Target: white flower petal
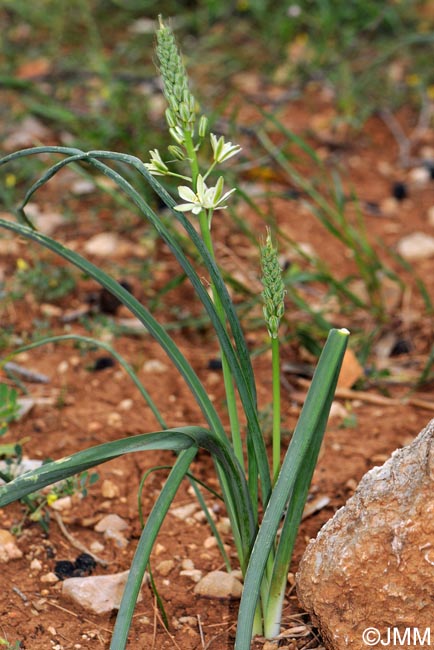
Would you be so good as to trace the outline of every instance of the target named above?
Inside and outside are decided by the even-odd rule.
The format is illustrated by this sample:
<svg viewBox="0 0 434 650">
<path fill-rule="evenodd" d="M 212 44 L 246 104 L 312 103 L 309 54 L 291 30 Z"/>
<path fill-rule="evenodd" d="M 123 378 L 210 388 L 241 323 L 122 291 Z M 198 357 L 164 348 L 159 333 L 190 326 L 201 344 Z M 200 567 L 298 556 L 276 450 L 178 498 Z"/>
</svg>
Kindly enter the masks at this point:
<svg viewBox="0 0 434 650">
<path fill-rule="evenodd" d="M 196 203 L 198 202 L 198 199 L 196 195 L 190 187 L 186 186 L 180 186 L 179 185 L 178 190 L 179 195 L 183 200 Z"/>
</svg>

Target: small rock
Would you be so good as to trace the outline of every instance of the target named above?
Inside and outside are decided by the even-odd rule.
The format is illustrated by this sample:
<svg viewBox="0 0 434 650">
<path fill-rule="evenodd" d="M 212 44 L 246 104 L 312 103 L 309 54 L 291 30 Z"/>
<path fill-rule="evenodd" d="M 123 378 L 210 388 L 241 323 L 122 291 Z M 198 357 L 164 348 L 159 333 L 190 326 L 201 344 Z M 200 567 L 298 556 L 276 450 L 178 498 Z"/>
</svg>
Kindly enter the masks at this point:
<svg viewBox="0 0 434 650">
<path fill-rule="evenodd" d="M 104 549 L 105 548 L 103 544 L 101 542 L 97 541 L 93 541 L 90 545 L 90 549 L 93 554 L 97 555 L 101 553 Z"/>
<path fill-rule="evenodd" d="M 89 611 L 98 614 L 104 614 L 119 609 L 120 603 L 128 576 L 129 571 L 116 574 L 78 578 L 69 578 L 64 581 L 62 585 L 62 594 Z M 145 575 L 144 582 L 149 578 L 146 573 Z M 140 592 L 138 601 L 142 599 Z"/>
<path fill-rule="evenodd" d="M 156 567 L 156 571 L 162 576 L 165 577 L 174 569 L 175 565 L 175 564 L 174 560 L 170 559 L 166 560 L 161 560 Z"/>
<path fill-rule="evenodd" d="M 181 570 L 180 572 L 180 576 L 183 576 L 189 578 L 194 582 L 197 583 L 201 580 L 202 576 L 203 575 L 201 570 L 197 569 L 191 569 L 189 570 Z"/>
<path fill-rule="evenodd" d="M 199 507 L 197 503 L 191 503 L 186 505 L 169 509 L 169 513 L 178 519 L 185 520 L 190 517 L 197 511 Z"/>
<path fill-rule="evenodd" d="M 112 541 L 120 548 L 125 548 L 128 544 L 128 539 L 121 532 L 128 529 L 128 525 L 122 518 L 115 514 L 110 514 L 103 518 L 94 528 L 95 531 L 104 533 L 104 538 Z"/>
<path fill-rule="evenodd" d="M 84 249 L 87 254 L 88 254 L 103 258 L 112 256 L 119 251 L 119 237 L 114 233 L 108 232 L 104 232 L 93 236 L 85 242 Z"/>
<path fill-rule="evenodd" d="M 119 497 L 120 491 L 118 486 L 109 479 L 105 479 L 102 483 L 101 488 L 101 493 L 104 498 L 113 499 Z"/>
<path fill-rule="evenodd" d="M 104 517 L 95 525 L 94 530 L 97 532 L 106 532 L 107 530 L 126 531 L 129 527 L 128 523 L 117 514 L 109 514 Z"/>
<path fill-rule="evenodd" d="M 434 237 L 425 234 L 420 232 L 415 232 L 402 238 L 397 245 L 397 251 L 403 258 L 409 261 L 414 261 L 426 259 L 434 256 Z"/>
<path fill-rule="evenodd" d="M 50 507 L 54 510 L 61 512 L 71 509 L 72 505 L 72 500 L 71 496 L 66 496 L 58 499 L 50 504 Z"/>
<path fill-rule="evenodd" d="M 54 572 L 48 572 L 40 577 L 40 581 L 44 583 L 52 584 L 56 583 L 60 580 L 59 579 Z"/>
<path fill-rule="evenodd" d="M 237 578 L 230 574 L 222 571 L 212 571 L 201 579 L 196 586 L 194 590 L 195 594 L 209 598 L 222 599 L 240 599 L 242 592 L 242 584 Z"/>
<path fill-rule="evenodd" d="M 119 404 L 119 409 L 121 410 L 128 411 L 132 409 L 134 405 L 134 403 L 132 399 L 127 398 L 127 399 L 122 400 Z"/>
<path fill-rule="evenodd" d="M 397 215 L 399 211 L 399 203 L 397 199 L 393 197 L 386 197 L 380 204 L 380 213 L 386 217 L 393 217 Z"/>
<path fill-rule="evenodd" d="M 216 547 L 217 545 L 217 541 L 215 537 L 213 536 L 209 536 L 209 537 L 205 539 L 203 545 L 206 549 L 210 549 Z"/>
<path fill-rule="evenodd" d="M 363 633 L 366 628 L 374 628 L 387 638 L 387 632 L 393 626 L 400 630 L 414 629 L 416 622 L 419 630 L 429 629 L 432 623 L 432 583 L 434 560 L 434 419 L 411 444 L 394 452 L 383 466 L 375 467 L 364 476 L 355 493 L 348 501 L 321 530 L 316 539 L 311 541 L 302 559 L 297 576 L 297 589 L 301 604 L 311 616 L 315 626 L 319 628 L 326 646 L 330 650 L 366 650 Z M 386 645 L 379 637 L 374 643 Z"/>
<path fill-rule="evenodd" d="M 183 559 L 181 563 L 181 568 L 184 570 L 191 570 L 195 568 L 194 565 L 193 561 L 190 559 Z"/>
<path fill-rule="evenodd" d="M 79 196 L 92 193 L 96 188 L 95 184 L 91 181 L 86 179 L 78 179 L 71 184 L 71 192 Z"/>
<path fill-rule="evenodd" d="M 39 559 L 35 558 L 31 561 L 30 565 L 30 569 L 34 571 L 38 571 L 42 570 L 42 564 Z"/>
<path fill-rule="evenodd" d="M 411 170 L 408 177 L 411 182 L 420 187 L 426 186 L 430 182 L 431 178 L 430 170 L 426 167 L 416 167 Z"/>
<path fill-rule="evenodd" d="M 16 544 L 15 537 L 8 531 L 0 528 L 0 562 L 5 563 L 9 562 L 10 560 L 22 558 L 23 554 Z"/>
<path fill-rule="evenodd" d="M 229 518 L 227 517 L 221 517 L 217 523 L 216 525 L 217 529 L 220 534 L 227 534 L 231 532 L 231 523 Z"/>
<path fill-rule="evenodd" d="M 157 359 L 150 359 L 143 364 L 143 372 L 151 374 L 163 374 L 168 369 L 167 365 Z"/>
</svg>

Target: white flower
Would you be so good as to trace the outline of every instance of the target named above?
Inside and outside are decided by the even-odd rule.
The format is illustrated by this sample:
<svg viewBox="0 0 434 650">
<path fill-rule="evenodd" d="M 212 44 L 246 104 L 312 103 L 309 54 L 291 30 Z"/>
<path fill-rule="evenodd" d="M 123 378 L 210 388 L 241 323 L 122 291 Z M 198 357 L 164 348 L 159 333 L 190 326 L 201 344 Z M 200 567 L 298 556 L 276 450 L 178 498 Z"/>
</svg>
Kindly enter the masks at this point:
<svg viewBox="0 0 434 650">
<path fill-rule="evenodd" d="M 162 176 L 166 175 L 170 173 L 170 171 L 166 164 L 162 160 L 159 151 L 156 149 L 150 151 L 151 160 L 150 163 L 145 163 L 145 166 L 152 175 L 158 176 Z"/>
<path fill-rule="evenodd" d="M 179 196 L 186 202 L 175 207 L 176 211 L 187 212 L 191 211 L 194 214 L 199 214 L 203 209 L 208 210 L 213 210 L 224 209 L 228 206 L 221 205 L 226 199 L 236 189 L 233 189 L 223 194 L 223 186 L 224 180 L 221 176 L 214 187 L 207 187 L 202 176 L 200 174 L 197 180 L 197 194 L 189 186 L 182 186 L 178 187 Z"/>
<path fill-rule="evenodd" d="M 211 144 L 213 151 L 213 155 L 215 163 L 220 163 L 226 160 L 235 155 L 241 151 L 241 147 L 238 145 L 233 145 L 232 142 L 225 142 L 223 135 L 218 140 L 215 134 L 211 133 L 210 136 Z"/>
</svg>

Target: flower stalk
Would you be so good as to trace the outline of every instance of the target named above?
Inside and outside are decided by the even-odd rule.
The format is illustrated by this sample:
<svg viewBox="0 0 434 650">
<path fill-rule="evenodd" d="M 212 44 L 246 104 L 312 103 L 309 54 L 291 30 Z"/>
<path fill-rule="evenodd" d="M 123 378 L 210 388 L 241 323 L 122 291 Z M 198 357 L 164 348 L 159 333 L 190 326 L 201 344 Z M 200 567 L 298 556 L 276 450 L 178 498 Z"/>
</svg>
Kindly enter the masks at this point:
<svg viewBox="0 0 434 650">
<path fill-rule="evenodd" d="M 272 383 L 273 405 L 272 449 L 273 463 L 273 483 L 276 482 L 280 469 L 281 437 L 281 406 L 280 383 L 280 350 L 278 334 L 280 321 L 284 312 L 284 304 L 285 290 L 280 265 L 278 260 L 277 251 L 272 242 L 270 230 L 268 229 L 265 243 L 261 246 L 261 263 L 263 274 L 263 290 L 262 295 L 264 303 L 263 312 L 269 335 L 271 339 L 272 361 Z"/>
</svg>

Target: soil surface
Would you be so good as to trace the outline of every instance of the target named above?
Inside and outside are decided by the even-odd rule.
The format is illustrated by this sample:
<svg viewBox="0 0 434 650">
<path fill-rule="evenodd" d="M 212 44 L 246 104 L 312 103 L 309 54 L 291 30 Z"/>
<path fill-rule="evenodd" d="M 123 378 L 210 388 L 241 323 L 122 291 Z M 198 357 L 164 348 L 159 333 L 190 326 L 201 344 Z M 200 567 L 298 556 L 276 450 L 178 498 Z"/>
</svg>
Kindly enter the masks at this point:
<svg viewBox="0 0 434 650">
<path fill-rule="evenodd" d="M 311 498 L 328 497 L 328 505 L 304 519 L 299 532 L 284 611 L 281 648 L 314 648 L 322 645 L 297 602 L 293 575 L 308 540 L 348 500 L 366 470 L 385 461 L 392 451 L 412 440 L 433 415 L 430 383 L 415 390 L 417 378 L 427 361 L 433 339 L 431 320 L 415 281 L 415 273 L 424 281 L 429 296 L 434 297 L 432 258 L 415 261 L 407 271 L 383 247 L 394 248 L 403 237 L 417 231 L 433 236 L 434 180 L 415 181 L 418 159 L 434 158 L 434 133 L 427 128 L 416 133 L 411 141 L 414 164 L 406 165 L 393 134 L 381 117 L 372 118 L 358 135 L 333 129 L 333 101 L 316 88 L 279 111 L 282 122 L 295 133 L 304 134 L 327 167 L 340 170 L 347 194 L 353 190 L 359 198 L 369 239 L 381 258 L 402 277 L 403 289 L 383 278 L 388 317 L 376 334 L 374 318 L 365 312 L 342 313 L 331 299 L 329 317 L 335 325 L 373 333 L 374 344 L 363 364 L 363 391 L 351 390 L 351 381 L 338 396 L 311 488 Z M 136 453 L 98 468 L 99 479 L 82 500 L 74 496 L 71 507 L 60 514 L 70 536 L 66 537 L 52 515 L 47 536 L 38 524 L 25 519 L 16 541 L 24 556 L 1 565 L 0 635 L 28 650 L 108 648 L 115 615 L 95 615 L 63 598 L 62 583 L 43 581 L 59 560 L 74 560 L 80 552 L 70 538 L 90 549 L 102 543 L 98 553 L 108 565 L 95 567 L 94 575 L 127 570 L 140 534 L 137 501 L 138 486 L 144 472 L 155 465 L 172 465 L 171 453 Z M 2 442 L 23 441 L 24 455 L 36 459 L 57 458 L 106 441 L 159 429 L 137 390 L 118 364 L 96 370 L 94 362 L 107 355 L 103 350 L 82 351 L 71 342 L 39 348 L 16 357 L 14 362 L 50 377 L 47 385 L 22 381 L 36 403 L 28 415 L 13 424 Z M 204 599 L 193 595 L 195 584 L 188 575 L 181 575 L 186 559 L 205 574 L 224 565 L 198 507 L 184 521 L 169 513 L 152 556 L 154 575 L 171 627 L 166 631 L 148 585 L 143 588 L 143 600 L 137 605 L 128 648 L 219 650 L 233 648 L 238 603 Z M 68 189 L 77 177 L 67 170 L 34 198 L 42 212 L 63 211 L 77 216 L 56 229 L 55 236 L 130 282 L 133 293 L 147 304 L 179 272 L 166 247 L 152 237 L 142 221 L 126 210 L 114 216 L 108 199 L 98 191 L 75 197 Z M 78 277 L 76 289 L 65 298 L 50 302 L 37 300 L 29 290 L 19 299 L 2 301 L 1 326 L 13 333 L 8 346 L 11 350 L 19 339 L 28 340 L 36 323 L 54 333 L 76 332 L 106 339 L 134 366 L 170 426 L 202 423 L 201 416 L 185 385 L 157 345 L 143 332 L 117 334 L 112 323 L 129 316 L 121 307 L 115 315 L 102 314 L 95 307 L 85 319 L 62 323 L 65 314 L 89 307 L 89 294 L 99 289 L 86 278 Z M 263 187 L 279 196 L 258 202 L 274 219 L 283 234 L 307 246 L 328 263 L 335 277 L 343 279 L 356 272 L 351 254 L 331 236 L 306 207 L 302 197 L 289 197 L 290 183 L 271 163 L 262 175 L 246 171 L 245 186 L 259 192 Z M 222 266 L 256 293 L 260 276 L 257 249 L 224 212 L 215 219 L 216 254 Z M 221 373 L 210 364 L 218 355 L 216 343 L 208 327 L 183 324 L 171 332 L 177 344 L 191 362 L 216 405 L 223 400 Z M 282 389 L 283 428 L 290 433 L 297 421 L 307 384 L 292 367 L 315 360 L 292 338 L 283 347 Z M 157 300 L 156 313 L 163 322 L 201 315 L 190 288 L 184 283 Z M 8 234 L 1 238 L 0 269 L 7 287 L 12 283 L 18 259 L 34 265 L 36 248 Z M 94 530 L 95 524 L 108 513 L 116 513 L 128 523 L 128 544 L 123 548 Z M 85 252 L 86 243 L 98 232 L 119 232 L 123 242 L 107 260 Z M 260 405 L 264 410 L 271 400 L 270 356 L 267 352 L 254 357 Z M 141 499 L 144 515 L 148 514 L 167 474 L 165 469 L 149 475 Z M 264 235 L 264 225 L 254 211 L 240 203 L 237 214 L 257 240 Z M 205 453 L 199 453 L 191 471 L 212 486 L 217 487 L 213 466 Z M 16 528 L 23 519 L 23 505 L 14 504 L 0 511 L 0 529 Z M 248 340 L 254 351 L 268 342 L 263 329 L 249 325 Z M 303 294 L 314 310 L 325 298 L 325 289 L 318 284 Z M 411 135 L 419 117 L 404 110 L 397 116 L 404 132 Z M 288 300 L 286 332 L 306 316 Z M 259 115 L 251 102 L 238 113 L 245 126 L 254 125 Z M 176 497 L 175 507 L 196 503 L 187 482 Z M 399 201 L 391 199 L 395 182 L 404 182 L 409 196 Z M 205 495 L 219 522 L 225 522 L 225 513 L 218 501 Z M 229 530 L 223 536 L 234 564 L 238 568 Z M 279 247 L 284 259 L 293 260 L 289 244 L 283 240 Z M 352 201 L 347 204 L 348 219 L 355 224 L 358 214 Z M 45 251 L 37 255 L 55 265 L 63 264 Z M 305 624 L 307 636 L 299 638 L 292 629 Z M 242 146 L 248 151 L 255 145 L 246 134 Z M 166 572 L 162 560 L 175 560 L 170 572 Z M 281 146 L 283 137 L 276 132 L 271 138 Z M 146 268 L 141 278 L 130 269 Z M 253 647 L 262 648 L 264 640 L 256 639 Z M 145 266 L 151 250 L 152 265 Z M 380 377 L 383 370 L 389 370 L 389 377 Z M 3 370 L 2 381 L 11 382 Z"/>
</svg>

